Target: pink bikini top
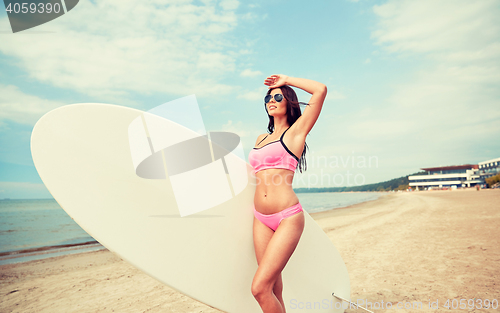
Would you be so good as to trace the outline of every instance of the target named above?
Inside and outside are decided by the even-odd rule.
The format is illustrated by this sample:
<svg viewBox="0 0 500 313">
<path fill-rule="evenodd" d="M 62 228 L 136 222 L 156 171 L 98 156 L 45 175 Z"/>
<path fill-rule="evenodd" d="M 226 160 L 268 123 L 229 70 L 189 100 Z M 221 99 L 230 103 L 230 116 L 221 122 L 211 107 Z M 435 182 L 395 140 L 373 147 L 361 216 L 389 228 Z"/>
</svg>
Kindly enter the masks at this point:
<svg viewBox="0 0 500 313">
<path fill-rule="evenodd" d="M 249 154 L 249 162 L 254 169 L 256 173 L 262 170 L 275 168 L 276 169 L 287 169 L 293 171 L 295 171 L 298 164 L 299 158 L 294 155 L 286 146 L 283 141 L 283 137 L 287 130 L 283 133 L 278 141 L 274 141 L 258 148 L 254 148 Z M 259 144 L 267 138 L 267 136 L 257 144 Z M 282 144 L 274 144 L 279 142 Z"/>
</svg>

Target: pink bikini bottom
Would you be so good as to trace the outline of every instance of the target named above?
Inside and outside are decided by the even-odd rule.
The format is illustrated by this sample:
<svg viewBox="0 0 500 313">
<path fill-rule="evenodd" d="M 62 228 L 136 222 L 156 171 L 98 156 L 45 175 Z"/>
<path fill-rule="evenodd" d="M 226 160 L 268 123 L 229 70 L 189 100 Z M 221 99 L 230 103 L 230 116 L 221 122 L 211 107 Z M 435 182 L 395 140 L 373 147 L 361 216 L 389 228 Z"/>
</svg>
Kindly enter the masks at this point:
<svg viewBox="0 0 500 313">
<path fill-rule="evenodd" d="M 286 218 L 294 215 L 299 213 L 303 211 L 301 204 L 298 203 L 277 213 L 269 215 L 266 215 L 259 212 L 254 208 L 254 216 L 263 223 L 275 232 L 282 220 Z"/>
</svg>

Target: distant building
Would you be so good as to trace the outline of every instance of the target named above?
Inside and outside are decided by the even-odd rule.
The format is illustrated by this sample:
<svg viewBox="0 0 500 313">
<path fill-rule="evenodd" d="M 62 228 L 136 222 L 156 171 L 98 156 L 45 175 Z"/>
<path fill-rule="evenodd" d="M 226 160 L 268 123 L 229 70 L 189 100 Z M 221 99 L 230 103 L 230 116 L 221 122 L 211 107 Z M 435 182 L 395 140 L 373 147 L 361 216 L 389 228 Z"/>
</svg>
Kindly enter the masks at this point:
<svg viewBox="0 0 500 313">
<path fill-rule="evenodd" d="M 426 171 L 426 174 L 420 175 L 409 176 L 409 186 L 419 189 L 433 187 L 471 187 L 480 184 L 480 185 L 485 184 L 485 179 L 500 173 L 500 158 L 496 158 L 488 161 L 480 162 L 477 165 L 473 164 L 428 168 L 422 168 L 422 170 Z"/>
<path fill-rule="evenodd" d="M 497 159 L 494 159 L 478 163 L 480 178 L 483 180 L 489 177 L 496 175 L 500 173 L 500 158 L 495 158 Z"/>
<path fill-rule="evenodd" d="M 423 188 L 436 187 L 450 187 L 454 186 L 459 187 L 469 187 L 484 183 L 480 178 L 478 167 L 478 165 L 468 164 L 465 165 L 451 166 L 427 168 L 421 168 L 428 173 L 420 175 L 409 176 L 409 186 L 421 189 Z"/>
</svg>

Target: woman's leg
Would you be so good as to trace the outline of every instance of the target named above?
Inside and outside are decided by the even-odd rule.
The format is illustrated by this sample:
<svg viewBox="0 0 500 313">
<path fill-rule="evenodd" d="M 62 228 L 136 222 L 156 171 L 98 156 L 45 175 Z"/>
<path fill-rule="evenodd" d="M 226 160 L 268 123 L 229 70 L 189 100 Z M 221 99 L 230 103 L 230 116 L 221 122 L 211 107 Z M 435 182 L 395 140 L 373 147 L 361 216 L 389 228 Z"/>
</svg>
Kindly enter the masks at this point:
<svg viewBox="0 0 500 313">
<path fill-rule="evenodd" d="M 257 261 L 258 264 L 260 264 L 261 260 L 264 255 L 266 248 L 274 233 L 274 231 L 264 224 L 261 221 L 254 217 L 253 231 L 254 245 Z M 281 305 L 284 306 L 284 302 L 282 297 L 283 283 L 282 285 L 281 273 L 277 279 L 274 285 L 273 289 L 273 293 Z"/>
<path fill-rule="evenodd" d="M 282 288 L 282 283 L 280 278 L 281 272 L 290 258 L 298 243 L 304 227 L 304 216 L 302 212 L 284 219 L 274 233 L 269 240 L 269 232 L 262 231 L 262 226 L 268 227 L 261 223 L 254 222 L 254 240 L 256 247 L 259 246 L 262 250 L 262 243 L 267 240 L 267 246 L 260 260 L 259 267 L 254 277 L 252 285 L 252 292 L 262 309 L 264 313 L 285 313 L 285 305 L 282 299 L 278 300 L 273 291 L 277 287 Z M 263 232 L 260 235 L 259 231 Z"/>
<path fill-rule="evenodd" d="M 282 277 L 281 273 L 280 273 L 275 283 L 273 290 L 273 292 L 283 308 L 283 312 L 285 312 L 285 305 L 282 294 L 283 290 L 283 286 Z"/>
</svg>

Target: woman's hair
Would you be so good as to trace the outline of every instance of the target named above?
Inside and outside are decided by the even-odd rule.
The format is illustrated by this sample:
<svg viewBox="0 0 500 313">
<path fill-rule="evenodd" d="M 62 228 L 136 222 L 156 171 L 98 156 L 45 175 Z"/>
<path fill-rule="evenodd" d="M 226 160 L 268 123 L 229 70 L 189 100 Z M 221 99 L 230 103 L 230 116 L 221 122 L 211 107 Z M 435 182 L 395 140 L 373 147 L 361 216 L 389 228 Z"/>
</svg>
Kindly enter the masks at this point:
<svg viewBox="0 0 500 313">
<path fill-rule="evenodd" d="M 297 119 L 301 116 L 300 104 L 307 105 L 306 103 L 299 102 L 297 96 L 295 92 L 291 87 L 286 85 L 274 88 L 268 90 L 267 95 L 269 95 L 273 89 L 280 89 L 284 97 L 287 101 L 287 111 L 286 111 L 288 123 L 291 127 Z M 304 143 L 304 148 L 301 156 L 299 160 L 298 168 L 301 173 L 307 169 L 306 158 L 305 160 L 306 150 L 308 147 L 306 143 Z M 268 128 L 268 132 L 271 133 L 274 131 L 274 117 L 268 114 L 269 119 Z M 268 113 L 266 104 L 264 104 L 267 113 Z"/>
</svg>

